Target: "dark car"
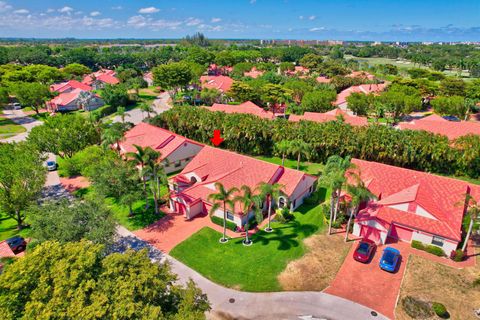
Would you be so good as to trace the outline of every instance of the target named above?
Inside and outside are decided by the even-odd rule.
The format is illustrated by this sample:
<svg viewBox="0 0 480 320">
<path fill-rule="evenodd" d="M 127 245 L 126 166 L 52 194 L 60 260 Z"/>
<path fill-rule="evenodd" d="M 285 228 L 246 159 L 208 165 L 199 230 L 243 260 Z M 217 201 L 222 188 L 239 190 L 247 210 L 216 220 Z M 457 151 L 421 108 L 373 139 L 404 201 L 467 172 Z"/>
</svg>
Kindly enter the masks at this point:
<svg viewBox="0 0 480 320">
<path fill-rule="evenodd" d="M 19 236 L 15 236 L 6 240 L 7 243 L 11 249 L 15 254 L 22 252 L 26 249 L 27 243 L 24 238 Z"/>
<path fill-rule="evenodd" d="M 450 121 L 456 122 L 460 122 L 461 121 L 458 117 L 452 116 L 443 116 L 444 119 Z"/>
<path fill-rule="evenodd" d="M 374 253 L 376 248 L 376 244 L 373 241 L 366 239 L 362 240 L 361 240 L 357 246 L 356 250 L 354 252 L 353 256 L 355 260 L 363 263 L 367 263 L 370 260 Z"/>
<path fill-rule="evenodd" d="M 399 250 L 396 249 L 391 247 L 387 247 L 383 250 L 383 254 L 380 260 L 380 265 L 379 263 L 380 268 L 386 271 L 391 272 L 395 272 L 396 269 L 401 257 L 400 254 Z"/>
</svg>

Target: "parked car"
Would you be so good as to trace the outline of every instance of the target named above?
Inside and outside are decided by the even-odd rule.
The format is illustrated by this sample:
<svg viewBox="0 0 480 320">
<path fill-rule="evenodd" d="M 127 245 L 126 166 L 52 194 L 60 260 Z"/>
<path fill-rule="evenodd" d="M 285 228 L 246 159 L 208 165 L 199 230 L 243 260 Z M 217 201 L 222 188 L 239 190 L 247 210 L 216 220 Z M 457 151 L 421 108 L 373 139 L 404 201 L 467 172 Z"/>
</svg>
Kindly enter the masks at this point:
<svg viewBox="0 0 480 320">
<path fill-rule="evenodd" d="M 379 266 L 382 269 L 389 272 L 395 272 L 396 269 L 401 257 L 400 254 L 399 250 L 396 249 L 391 247 L 386 247 L 383 251 L 382 257 L 381 257 Z"/>
<path fill-rule="evenodd" d="M 56 162 L 54 161 L 48 161 L 46 162 L 47 170 L 50 171 L 54 171 L 56 170 L 58 166 Z"/>
<path fill-rule="evenodd" d="M 11 249 L 15 254 L 22 252 L 26 249 L 27 244 L 24 238 L 19 236 L 15 236 L 6 240 L 7 243 Z"/>
<path fill-rule="evenodd" d="M 455 116 L 443 116 L 443 118 L 449 121 L 458 122 L 462 121 L 457 117 Z"/>
<path fill-rule="evenodd" d="M 22 107 L 20 103 L 16 102 L 17 103 L 11 103 L 7 105 L 10 109 L 17 110 L 21 109 Z"/>
<path fill-rule="evenodd" d="M 365 263 L 369 262 L 374 253 L 376 248 L 376 244 L 372 241 L 367 239 L 364 239 L 359 242 L 355 251 L 354 250 L 353 258 L 357 261 L 364 263 Z"/>
</svg>

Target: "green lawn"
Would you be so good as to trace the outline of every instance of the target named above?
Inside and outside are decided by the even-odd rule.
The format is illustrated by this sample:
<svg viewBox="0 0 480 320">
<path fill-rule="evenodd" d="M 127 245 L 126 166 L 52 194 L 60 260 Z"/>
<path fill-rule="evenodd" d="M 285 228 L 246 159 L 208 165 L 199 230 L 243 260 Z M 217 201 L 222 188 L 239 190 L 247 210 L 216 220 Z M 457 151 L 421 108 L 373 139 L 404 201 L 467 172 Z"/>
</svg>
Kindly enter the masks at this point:
<svg viewBox="0 0 480 320">
<path fill-rule="evenodd" d="M 154 201 L 152 197 L 148 198 L 149 204 L 149 208 L 145 211 L 145 199 L 143 198 L 137 201 L 133 205 L 134 216 L 130 218 L 128 207 L 120 204 L 115 198 L 110 197 L 105 199 L 105 203 L 112 211 L 114 219 L 121 225 L 131 231 L 142 229 L 158 220 L 165 215 L 161 211 L 158 216 L 154 211 Z M 88 187 L 77 190 L 73 194 L 78 197 L 86 197 L 90 196 L 95 197 L 95 192 L 92 187 Z M 161 197 L 167 194 L 168 190 L 166 186 L 162 186 L 161 191 Z"/>
<path fill-rule="evenodd" d="M 299 169 L 309 174 L 316 175 L 320 174 L 319 173 L 323 168 L 323 164 L 317 163 L 304 162 L 300 162 L 300 166 Z M 264 161 L 272 163 L 281 165 L 282 161 L 283 160 L 279 157 L 256 156 L 256 158 Z M 297 167 L 297 160 L 285 159 L 285 167 L 296 169 Z"/>
<path fill-rule="evenodd" d="M 243 238 L 232 239 L 227 244 L 220 244 L 219 240 L 222 234 L 207 227 L 202 229 L 183 242 L 176 246 L 169 254 L 213 281 L 222 285 L 246 291 L 264 292 L 281 290 L 277 277 L 291 260 L 298 259 L 307 251 L 302 241 L 307 237 L 324 229 L 325 220 L 319 205 L 303 205 L 294 212 L 294 219 L 286 224 L 273 223 L 274 232 L 268 233 L 261 231 L 251 237 L 254 245 L 247 247 L 242 244 Z"/>
<path fill-rule="evenodd" d="M 16 235 L 19 235 L 23 237 L 28 237 L 30 232 L 29 228 L 22 229 L 20 232 L 17 228 L 17 226 L 16 221 L 12 219 L 5 216 L 0 216 L 0 241 L 1 241 Z"/>
<path fill-rule="evenodd" d="M 16 123 L 9 119 L 4 118 L 0 118 L 0 139 L 3 139 L 14 136 L 18 134 L 26 131 L 26 129 L 22 126 Z"/>
</svg>

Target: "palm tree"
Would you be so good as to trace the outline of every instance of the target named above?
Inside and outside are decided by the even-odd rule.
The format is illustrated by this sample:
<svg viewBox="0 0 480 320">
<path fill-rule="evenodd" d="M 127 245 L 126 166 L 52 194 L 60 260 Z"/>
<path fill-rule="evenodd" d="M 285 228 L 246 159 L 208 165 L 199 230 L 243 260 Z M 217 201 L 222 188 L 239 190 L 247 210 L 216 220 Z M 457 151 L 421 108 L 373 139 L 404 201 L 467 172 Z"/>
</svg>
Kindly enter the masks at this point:
<svg viewBox="0 0 480 320">
<path fill-rule="evenodd" d="M 281 194 L 281 190 L 285 187 L 282 185 L 277 183 L 273 184 L 265 183 L 266 182 L 261 182 L 257 187 L 257 188 L 263 203 L 263 199 L 266 199 L 268 207 L 268 224 L 266 228 L 265 229 L 266 232 L 272 232 L 273 230 L 270 225 L 271 221 L 271 217 L 272 205 L 273 199 L 277 199 Z"/>
<path fill-rule="evenodd" d="M 346 228 L 345 242 L 347 242 L 350 229 L 350 225 L 354 215 L 358 214 L 358 210 L 361 203 L 370 199 L 375 198 L 375 195 L 371 193 L 360 178 L 355 174 L 353 174 L 357 181 L 357 184 L 351 184 L 347 185 L 347 191 L 351 198 L 349 209 L 350 213 Z"/>
<path fill-rule="evenodd" d="M 309 157 L 311 153 L 311 149 L 309 145 L 310 144 L 308 144 L 302 140 L 292 140 L 291 145 L 290 152 L 293 154 L 297 154 L 297 170 L 299 170 L 301 157 L 303 155 L 307 157 Z"/>
<path fill-rule="evenodd" d="M 282 166 L 284 166 L 285 159 L 286 155 L 290 152 L 291 148 L 291 141 L 285 140 L 281 140 L 281 141 L 275 144 L 275 148 L 279 154 L 280 153 L 282 156 Z"/>
<path fill-rule="evenodd" d="M 105 150 L 109 148 L 110 146 L 115 145 L 117 153 L 120 155 L 120 142 L 124 140 L 124 131 L 121 127 L 114 124 L 113 125 L 103 131 L 101 135 L 102 146 L 106 149 Z"/>
<path fill-rule="evenodd" d="M 227 190 L 220 182 L 215 183 L 215 187 L 218 192 L 209 195 L 208 200 L 213 202 L 212 208 L 210 210 L 210 216 L 223 205 L 223 235 L 221 239 L 220 238 L 220 243 L 226 243 L 228 240 L 226 236 L 226 224 L 227 204 L 234 212 L 234 207 L 233 194 L 239 190 L 236 188 L 231 188 Z"/>
<path fill-rule="evenodd" d="M 152 113 L 154 111 L 151 105 L 150 105 L 146 103 L 140 105 L 140 109 L 141 109 L 143 114 L 143 112 L 147 113 L 147 118 L 150 118 L 150 113 Z"/>
<path fill-rule="evenodd" d="M 116 115 L 118 115 L 121 119 L 122 123 L 125 123 L 125 117 L 130 116 L 130 114 L 126 112 L 126 108 L 124 107 L 118 107 L 117 110 Z"/>
<path fill-rule="evenodd" d="M 160 193 L 161 184 L 167 183 L 167 177 L 164 171 L 163 164 L 159 163 L 159 159 L 161 159 L 161 153 L 154 150 L 150 148 L 145 149 L 146 166 L 146 170 L 145 174 L 150 178 L 150 187 L 154 199 L 155 213 L 159 215 L 158 205 L 158 201 Z"/>
<path fill-rule="evenodd" d="M 254 194 L 249 186 L 244 185 L 239 189 L 243 192 L 234 198 L 234 203 L 239 203 L 243 210 L 243 215 L 246 219 L 245 226 L 245 234 L 246 236 L 243 242 L 244 245 L 251 245 L 252 241 L 249 238 L 249 225 L 250 223 L 249 218 L 249 214 L 252 209 L 254 210 L 255 218 L 257 222 L 261 222 L 263 218 L 262 213 L 261 215 L 261 210 L 259 210 L 262 200 L 260 196 Z"/>
<path fill-rule="evenodd" d="M 335 222 L 339 204 L 341 190 L 343 186 L 347 180 L 345 174 L 347 170 L 353 167 L 349 157 L 343 158 L 337 155 L 329 157 L 319 180 L 320 182 L 317 186 L 317 188 L 326 187 L 331 189 L 330 208 L 329 229 L 327 234 L 331 234 L 331 228 L 333 223 Z"/>
<path fill-rule="evenodd" d="M 462 251 L 464 252 L 465 251 L 475 223 L 476 221 L 480 220 L 480 202 L 476 201 L 473 196 L 469 194 L 466 194 L 466 201 L 467 213 L 469 216 L 470 220 L 468 229 L 464 242 L 462 246 Z"/>
<path fill-rule="evenodd" d="M 154 150 L 149 147 L 144 148 L 138 145 L 134 145 L 136 152 L 131 152 L 127 153 L 127 157 L 139 168 L 139 176 L 142 181 L 143 185 L 143 191 L 145 198 L 146 203 L 145 207 L 148 208 L 148 196 L 147 192 L 146 173 L 145 167 L 149 160 L 152 152 L 147 149 L 149 149 L 155 152 Z"/>
</svg>

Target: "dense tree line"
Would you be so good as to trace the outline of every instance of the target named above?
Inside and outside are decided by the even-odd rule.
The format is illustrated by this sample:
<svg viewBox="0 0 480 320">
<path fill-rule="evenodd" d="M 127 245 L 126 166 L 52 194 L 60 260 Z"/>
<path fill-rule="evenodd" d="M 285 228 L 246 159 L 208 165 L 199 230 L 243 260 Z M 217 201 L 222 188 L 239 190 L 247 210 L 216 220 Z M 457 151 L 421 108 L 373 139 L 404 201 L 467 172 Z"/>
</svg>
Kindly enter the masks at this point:
<svg viewBox="0 0 480 320">
<path fill-rule="evenodd" d="M 299 139 L 305 141 L 310 147 L 309 160 L 317 162 L 324 162 L 332 155 L 349 156 L 409 168 L 443 174 L 454 174 L 478 177 L 480 173 L 480 136 L 469 136 L 460 138 L 452 144 L 446 137 L 422 131 L 398 130 L 386 126 L 376 125 L 371 125 L 367 127 L 353 127 L 338 121 L 323 123 L 316 123 L 305 121 L 294 123 L 279 119 L 274 121 L 264 120 L 251 115 L 237 114 L 228 114 L 189 107 L 177 107 L 154 118 L 152 123 L 193 139 L 205 143 L 209 143 L 213 129 L 220 129 L 224 138 L 223 147 L 242 153 L 251 155 L 272 154 L 274 150 L 274 144 L 284 140 L 294 140 Z"/>
</svg>

